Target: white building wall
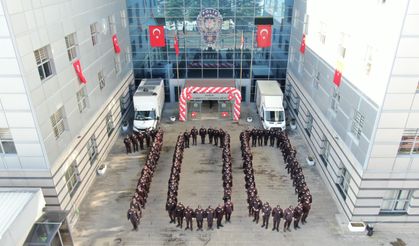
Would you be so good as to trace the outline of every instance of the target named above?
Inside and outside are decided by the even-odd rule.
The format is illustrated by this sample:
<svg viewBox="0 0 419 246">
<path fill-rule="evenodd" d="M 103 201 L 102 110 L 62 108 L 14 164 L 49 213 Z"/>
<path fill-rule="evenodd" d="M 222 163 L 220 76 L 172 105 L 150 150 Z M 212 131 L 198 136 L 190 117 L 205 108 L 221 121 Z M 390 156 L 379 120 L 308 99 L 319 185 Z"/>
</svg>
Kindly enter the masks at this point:
<svg viewBox="0 0 419 246">
<path fill-rule="evenodd" d="M 397 154 L 404 128 L 419 128 L 419 119 L 417 111 L 419 74 L 417 68 L 418 53 L 417 48 L 418 27 L 413 27 L 414 20 L 419 14 L 419 1 L 355 1 L 295 1 L 294 17 L 289 56 L 286 97 L 291 107 L 291 116 L 296 118 L 297 123 L 316 158 L 320 172 L 330 186 L 331 191 L 349 220 L 357 220 L 381 222 L 417 222 L 418 200 L 417 188 L 419 185 L 418 158 Z M 384 199 L 390 191 L 411 190 L 407 212 L 383 213 Z M 357 110 L 365 117 L 360 138 L 356 139 L 351 132 L 354 114 Z M 342 68 L 343 76 L 339 88 L 333 82 L 334 71 L 338 67 Z M 306 50 L 304 54 L 299 52 L 303 30 L 307 30 L 306 35 Z M 344 58 L 339 54 L 340 43 L 347 49 Z M 335 109 L 332 108 L 335 93 L 339 95 Z M 341 180 L 347 181 L 348 189 L 342 190 Z M 348 38 L 343 43 L 340 38 L 341 33 L 346 33 Z M 309 24 L 303 22 L 306 12 L 309 16 Z M 372 63 L 370 73 L 366 72 L 368 62 Z M 310 116 L 313 120 L 311 131 L 308 126 Z M 325 43 L 320 39 L 322 32 L 325 37 Z M 367 60 L 366 53 L 371 54 Z M 367 48 L 373 52 L 366 52 Z M 345 178 L 344 171 L 348 174 Z"/>
<path fill-rule="evenodd" d="M 5 63 L 4 67 L 11 66 L 0 75 L 0 90 L 0 127 L 5 124 L 11 128 L 17 151 L 17 155 L 0 155 L 0 185 L 14 187 L 41 187 L 49 210 L 70 210 L 71 224 L 77 220 L 74 212 L 89 188 L 96 175 L 96 170 L 115 139 L 126 108 L 129 104 L 134 83 L 127 20 L 123 21 L 121 11 L 127 18 L 125 0 L 94 0 L 90 1 L 74 0 L 38 1 L 0 0 L 4 10 L 0 14 L 0 43 L 12 48 L 15 54 L 0 51 L 0 64 Z M 54 75 L 41 82 L 35 58 L 34 51 L 48 44 L 50 48 Z M 83 85 L 79 80 L 67 53 L 65 36 L 76 32 L 77 48 L 77 57 L 80 61 L 87 84 Z M 53 130 L 50 117 L 59 107 L 64 107 L 65 115 L 65 132 L 56 139 Z M 116 71 L 114 59 L 116 59 L 108 17 L 114 15 L 116 32 L 121 50 L 119 55 L 121 64 L 120 72 Z M 66 184 L 65 173 L 71 164 L 75 164 L 79 178 L 79 185 L 71 194 Z M 90 162 L 86 143 L 94 135 L 96 139 L 98 153 L 96 161 Z M 80 113 L 76 93 L 84 86 L 87 96 L 87 108 Z M 96 22 L 98 29 L 98 45 L 93 45 L 91 35 L 90 25 Z M 107 133 L 106 118 L 111 113 L 115 129 L 111 132 Z M 106 86 L 100 88 L 98 78 L 98 71 L 103 71 Z M 124 106 L 121 108 L 120 99 Z"/>
</svg>

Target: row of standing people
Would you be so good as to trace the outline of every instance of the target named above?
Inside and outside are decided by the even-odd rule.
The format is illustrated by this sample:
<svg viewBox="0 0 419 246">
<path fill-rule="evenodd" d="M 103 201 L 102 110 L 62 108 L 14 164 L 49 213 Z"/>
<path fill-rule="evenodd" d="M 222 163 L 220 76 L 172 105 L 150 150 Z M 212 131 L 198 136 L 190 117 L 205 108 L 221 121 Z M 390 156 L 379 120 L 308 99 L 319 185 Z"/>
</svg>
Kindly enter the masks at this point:
<svg viewBox="0 0 419 246">
<path fill-rule="evenodd" d="M 241 147 L 243 163 L 243 171 L 245 175 L 245 186 L 247 194 L 247 199 L 249 212 L 249 216 L 253 216 L 253 221 L 257 224 L 259 220 L 260 211 L 262 214 L 263 222 L 261 227 L 268 229 L 270 216 L 273 216 L 273 226 L 272 231 L 279 231 L 279 225 L 282 218 L 285 220 L 284 224 L 283 231 L 290 231 L 289 227 L 294 219 L 294 229 L 299 228 L 298 223 L 302 216 L 306 218 L 309 213 L 303 214 L 303 209 L 301 204 L 294 208 L 291 205 L 283 210 L 278 204 L 276 207 L 272 208 L 268 202 L 262 203 L 261 199 L 259 198 L 254 176 L 253 161 L 253 157 L 250 146 L 250 138 L 252 138 L 252 145 L 256 145 L 256 140 L 259 141 L 259 136 L 254 133 L 263 132 L 262 136 L 268 135 L 268 139 L 272 136 L 270 143 L 273 147 L 276 139 L 278 147 L 283 145 L 281 143 L 288 142 L 289 144 L 289 140 L 285 132 L 278 130 L 272 130 L 268 131 L 264 130 L 255 129 L 243 131 L 240 135 Z M 261 142 L 259 146 L 264 146 Z"/>
<path fill-rule="evenodd" d="M 145 207 L 153 175 L 160 157 L 160 153 L 162 149 L 163 139 L 163 130 L 159 129 L 154 137 L 152 146 L 148 155 L 144 166 L 141 172 L 134 195 L 133 196 L 130 203 L 130 207 L 127 213 L 127 218 L 131 221 L 134 230 L 138 230 L 138 225 L 140 224 L 140 220 L 142 216 L 142 211 Z"/>
<path fill-rule="evenodd" d="M 251 137 L 252 144 L 251 147 L 262 146 L 266 146 L 275 147 L 279 148 L 281 141 L 284 137 L 287 138 L 287 136 L 286 132 L 284 132 L 278 129 L 271 128 L 270 130 L 264 129 L 259 129 L 253 128 L 251 131 L 247 130 L 249 137 L 249 141 Z"/>
<path fill-rule="evenodd" d="M 226 221 L 230 221 L 231 214 L 234 208 L 231 201 L 232 175 L 231 163 L 230 140 L 230 135 L 226 133 L 223 139 L 223 149 L 222 153 L 223 161 L 223 172 L 224 201 L 224 205 L 220 204 L 214 209 L 210 206 L 206 209 L 204 209 L 199 206 L 195 210 L 187 206 L 186 208 L 177 198 L 184 148 L 190 147 L 184 142 L 187 138 L 186 133 L 181 133 L 178 137 L 176 144 L 172 162 L 173 162 L 170 177 L 168 183 L 168 190 L 166 206 L 166 211 L 169 213 L 170 223 L 177 223 L 177 227 L 183 228 L 183 219 L 185 218 L 186 222 L 186 226 L 185 230 L 189 229 L 193 230 L 192 218 L 196 218 L 197 230 L 203 230 L 203 221 L 205 217 L 207 220 L 207 229 L 212 231 L 214 218 L 217 222 L 217 228 L 222 227 L 222 219 L 225 214 Z M 202 145 L 205 143 L 205 135 L 206 134 L 201 134 Z M 196 128 L 195 127 L 191 130 L 192 136 L 196 136 L 195 133 Z M 202 127 L 199 131 L 202 133 Z M 196 145 L 196 137 L 194 142 Z"/>
<path fill-rule="evenodd" d="M 190 138 L 192 138 L 192 145 L 197 145 L 197 139 L 199 134 L 201 140 L 201 144 L 205 144 L 206 140 L 207 135 L 209 144 L 214 144 L 215 146 L 219 146 L 221 149 L 224 145 L 225 139 L 227 133 L 221 128 L 217 129 L 218 128 L 211 128 L 211 127 L 207 129 L 203 127 L 202 127 L 198 130 L 195 126 L 189 131 L 187 130 L 183 133 L 184 141 L 185 148 L 189 148 Z"/>
<path fill-rule="evenodd" d="M 147 150 L 150 146 L 152 144 L 150 143 L 155 141 L 155 138 L 157 134 L 157 130 L 155 129 L 150 129 L 152 130 L 147 129 L 146 131 L 142 132 L 134 132 L 130 135 L 127 135 L 123 140 L 126 150 L 127 154 L 139 151 L 140 150 L 144 150 L 144 144 L 146 144 L 146 146 Z"/>
</svg>

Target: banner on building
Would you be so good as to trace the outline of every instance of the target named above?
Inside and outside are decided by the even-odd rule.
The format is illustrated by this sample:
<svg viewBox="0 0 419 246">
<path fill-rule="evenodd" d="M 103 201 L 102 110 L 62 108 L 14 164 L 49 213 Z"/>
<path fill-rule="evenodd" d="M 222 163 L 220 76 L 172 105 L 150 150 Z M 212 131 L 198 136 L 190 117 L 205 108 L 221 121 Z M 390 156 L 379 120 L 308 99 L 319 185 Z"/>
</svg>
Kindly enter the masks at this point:
<svg viewBox="0 0 419 246">
<path fill-rule="evenodd" d="M 164 26 L 149 26 L 150 43 L 151 47 L 162 47 L 166 46 L 164 30 Z"/>
<path fill-rule="evenodd" d="M 304 54 L 305 53 L 306 43 L 306 36 L 307 35 L 303 34 L 300 47 L 300 53 Z"/>
<path fill-rule="evenodd" d="M 119 54 L 121 50 L 118 42 L 118 39 L 115 33 L 112 37 L 113 44 L 115 53 Z"/>
<path fill-rule="evenodd" d="M 270 25 L 258 25 L 257 28 L 257 46 L 261 48 L 269 47 L 271 46 L 272 32 L 272 26 Z"/>
<path fill-rule="evenodd" d="M 179 46 L 177 34 L 175 34 L 174 39 L 174 45 L 176 56 L 179 56 Z"/>
</svg>

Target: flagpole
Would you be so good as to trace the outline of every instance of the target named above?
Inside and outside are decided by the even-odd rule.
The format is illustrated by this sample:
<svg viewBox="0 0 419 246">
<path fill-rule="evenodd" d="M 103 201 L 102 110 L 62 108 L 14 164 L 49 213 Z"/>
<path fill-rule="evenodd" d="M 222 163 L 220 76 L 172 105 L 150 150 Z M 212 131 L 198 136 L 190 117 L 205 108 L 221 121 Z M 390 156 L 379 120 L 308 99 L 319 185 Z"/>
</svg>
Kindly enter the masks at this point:
<svg viewBox="0 0 419 246">
<path fill-rule="evenodd" d="M 179 73 L 178 55 L 178 53 L 177 55 L 175 51 L 176 60 L 177 68 L 177 83 L 178 87 L 177 91 L 178 97 L 178 102 L 180 102 L 180 88 Z M 176 35 L 176 40 L 178 47 L 179 45 L 179 41 L 177 33 Z"/>
<path fill-rule="evenodd" d="M 254 29 L 252 29 L 252 40 L 250 50 L 250 64 L 249 73 L 250 85 L 250 89 L 252 86 L 252 73 L 253 57 L 254 41 Z"/>
<path fill-rule="evenodd" d="M 242 68 L 243 56 L 244 40 L 243 31 L 242 29 L 241 44 L 241 59 L 240 74 L 240 84 L 239 89 L 241 92 L 242 82 Z"/>
</svg>

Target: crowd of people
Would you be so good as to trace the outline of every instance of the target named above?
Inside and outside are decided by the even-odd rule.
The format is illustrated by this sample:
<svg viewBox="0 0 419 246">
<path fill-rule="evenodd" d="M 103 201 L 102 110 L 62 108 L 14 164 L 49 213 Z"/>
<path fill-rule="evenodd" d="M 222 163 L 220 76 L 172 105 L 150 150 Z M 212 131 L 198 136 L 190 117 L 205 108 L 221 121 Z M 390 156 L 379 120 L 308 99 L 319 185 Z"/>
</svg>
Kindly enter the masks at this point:
<svg viewBox="0 0 419 246">
<path fill-rule="evenodd" d="M 147 150 L 155 140 L 158 131 L 155 129 L 150 129 L 152 130 L 147 129 L 146 131 L 140 132 L 134 132 L 130 135 L 127 135 L 123 140 L 126 149 L 126 153 L 128 154 L 139 151 L 140 150 L 144 150 L 146 146 Z"/>
<path fill-rule="evenodd" d="M 152 145 L 150 151 L 147 156 L 145 164 L 141 172 L 134 195 L 131 200 L 127 215 L 128 220 L 130 220 L 133 226 L 133 230 L 138 230 L 138 225 L 140 224 L 140 220 L 142 216 L 142 211 L 145 207 L 151 183 L 156 166 L 160 157 L 160 153 L 162 149 L 163 139 L 163 129 L 153 130 L 146 133 L 146 135 L 150 135 L 152 138 Z M 149 142 L 146 146 L 150 146 Z M 150 133 L 153 132 L 153 134 Z"/>
<path fill-rule="evenodd" d="M 220 128 L 221 129 L 204 128 L 196 129 L 194 126 L 191 131 L 186 131 L 178 136 L 172 162 L 172 167 L 168 184 L 168 189 L 166 207 L 170 220 L 170 223 L 177 223 L 177 227 L 183 228 L 183 220 L 185 217 L 186 225 L 185 230 L 193 230 L 193 218 L 196 218 L 197 230 L 203 230 L 203 222 L 206 217 L 207 223 L 207 229 L 212 231 L 214 219 L 216 220 L 217 229 L 223 227 L 222 222 L 224 215 L 226 222 L 230 222 L 231 215 L 234 209 L 233 203 L 231 201 L 232 185 L 232 167 L 230 145 L 230 135 Z M 210 206 L 206 209 L 204 209 L 198 204 L 198 208 L 194 209 L 189 206 L 185 206 L 177 199 L 179 184 L 184 149 L 189 147 L 189 140 L 192 136 L 192 145 L 197 145 L 197 137 L 199 134 L 201 138 L 201 144 L 205 144 L 206 137 L 208 134 L 209 144 L 222 148 L 222 156 L 223 162 L 222 177 L 224 192 L 223 198 L 224 204 L 220 203 L 215 209 Z"/>
<path fill-rule="evenodd" d="M 279 231 L 279 225 L 282 218 L 284 219 L 283 231 L 290 230 L 291 223 L 294 222 L 294 230 L 300 229 L 299 222 L 305 225 L 312 203 L 312 196 L 306 182 L 300 165 L 296 157 L 297 151 L 291 144 L 286 132 L 273 129 L 269 130 L 259 129 L 254 129 L 241 132 L 240 137 L 241 147 L 243 162 L 243 170 L 245 177 L 245 186 L 247 194 L 247 199 L 249 216 L 253 216 L 253 221 L 258 224 L 260 212 L 262 212 L 262 227 L 268 228 L 270 216 L 273 216 L 273 226 L 272 231 Z M 250 144 L 250 139 L 252 142 L 252 147 L 261 146 L 267 146 L 269 141 L 269 146 L 280 148 L 287 171 L 293 181 L 293 185 L 295 188 L 295 193 L 298 194 L 298 205 L 294 207 L 291 205 L 284 209 L 278 205 L 272 208 L 268 202 L 263 203 L 258 194 L 254 177 L 253 160 Z"/>
</svg>

